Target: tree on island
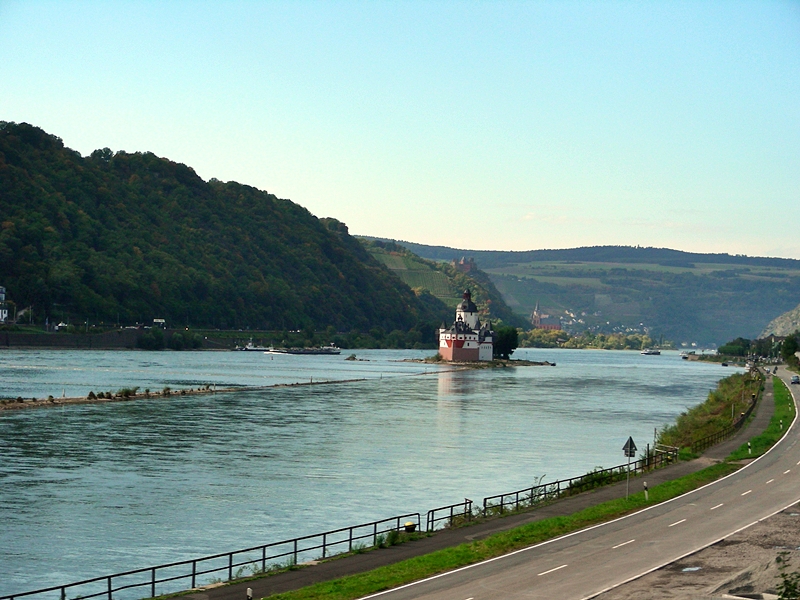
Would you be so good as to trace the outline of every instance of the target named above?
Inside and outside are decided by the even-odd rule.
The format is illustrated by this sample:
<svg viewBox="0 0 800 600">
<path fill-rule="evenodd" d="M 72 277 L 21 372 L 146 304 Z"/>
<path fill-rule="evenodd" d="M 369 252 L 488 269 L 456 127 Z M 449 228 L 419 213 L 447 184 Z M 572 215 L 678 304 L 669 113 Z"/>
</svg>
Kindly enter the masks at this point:
<svg viewBox="0 0 800 600">
<path fill-rule="evenodd" d="M 510 359 L 510 356 L 518 346 L 518 333 L 516 328 L 508 326 L 499 328 L 495 333 L 495 339 L 493 347 L 493 354 L 494 358 L 501 358 L 506 360 Z"/>
</svg>

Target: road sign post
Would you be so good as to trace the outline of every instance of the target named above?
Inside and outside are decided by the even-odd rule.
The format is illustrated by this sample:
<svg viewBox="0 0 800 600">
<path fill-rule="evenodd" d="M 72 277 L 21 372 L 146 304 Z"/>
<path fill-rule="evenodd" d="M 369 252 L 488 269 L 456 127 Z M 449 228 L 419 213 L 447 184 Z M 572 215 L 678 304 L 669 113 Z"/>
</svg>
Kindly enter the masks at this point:
<svg viewBox="0 0 800 600">
<path fill-rule="evenodd" d="M 626 500 L 629 496 L 630 465 L 630 458 L 636 455 L 637 448 L 632 438 L 633 437 L 629 437 L 623 448 L 623 452 L 628 459 L 627 469 L 626 486 Z"/>
</svg>

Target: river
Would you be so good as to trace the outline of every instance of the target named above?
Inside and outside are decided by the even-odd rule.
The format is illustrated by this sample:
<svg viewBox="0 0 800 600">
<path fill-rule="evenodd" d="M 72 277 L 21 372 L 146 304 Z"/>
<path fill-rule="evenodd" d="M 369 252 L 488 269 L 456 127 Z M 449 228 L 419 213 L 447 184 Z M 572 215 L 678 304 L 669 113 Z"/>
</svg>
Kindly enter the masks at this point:
<svg viewBox="0 0 800 600">
<path fill-rule="evenodd" d="M 404 361 L 431 355 L 432 351 L 355 351 L 360 361 L 345 361 L 348 351 L 339 356 L 266 355 L 259 352 L 183 352 L 3 350 L 0 354 L 0 398 L 72 396 L 127 387 L 180 389 L 209 384 L 260 389 L 214 394 L 0 412 L 0 595 L 271 542 L 410 512 L 421 512 L 468 497 L 480 502 L 483 497 L 528 486 L 543 475 L 546 481 L 583 474 L 594 467 L 623 464 L 622 446 L 630 435 L 642 451 L 655 432 L 689 407 L 703 401 L 719 379 L 734 371 L 715 364 L 682 361 L 676 351 L 648 357 L 632 352 L 520 349 L 513 357 L 558 363 L 556 367 L 536 366 L 452 372 L 446 367 Z M 349 383 L 265 388 L 270 385 L 355 379 Z"/>
</svg>

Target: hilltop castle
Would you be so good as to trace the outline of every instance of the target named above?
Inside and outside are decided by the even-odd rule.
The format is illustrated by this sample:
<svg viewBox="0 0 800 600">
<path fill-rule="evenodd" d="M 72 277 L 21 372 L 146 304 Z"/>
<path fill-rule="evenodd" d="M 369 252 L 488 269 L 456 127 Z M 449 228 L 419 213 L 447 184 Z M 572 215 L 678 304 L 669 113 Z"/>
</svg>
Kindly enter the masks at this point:
<svg viewBox="0 0 800 600">
<path fill-rule="evenodd" d="M 469 289 L 464 292 L 462 302 L 457 306 L 453 325 L 448 328 L 443 323 L 439 331 L 439 353 L 442 359 L 449 361 L 490 361 L 493 357 L 493 350 L 494 334 L 489 323 L 481 324 L 478 315 L 478 310 L 471 298 L 471 293 Z"/>
</svg>

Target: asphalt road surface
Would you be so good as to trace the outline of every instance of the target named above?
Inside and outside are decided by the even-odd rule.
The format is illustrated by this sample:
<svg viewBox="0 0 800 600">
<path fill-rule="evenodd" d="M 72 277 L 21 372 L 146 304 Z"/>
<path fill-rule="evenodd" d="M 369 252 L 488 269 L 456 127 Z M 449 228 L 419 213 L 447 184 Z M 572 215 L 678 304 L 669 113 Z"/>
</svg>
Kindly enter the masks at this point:
<svg viewBox="0 0 800 600">
<path fill-rule="evenodd" d="M 800 500 L 800 448 L 796 418 L 785 437 L 767 453 L 732 475 L 675 499 L 628 516 L 477 564 L 367 597 L 389 600 L 415 599 L 448 600 L 533 599 L 588 599 L 706 547 L 775 514 Z M 782 369 L 779 374 L 788 385 L 790 374 Z"/>
</svg>

